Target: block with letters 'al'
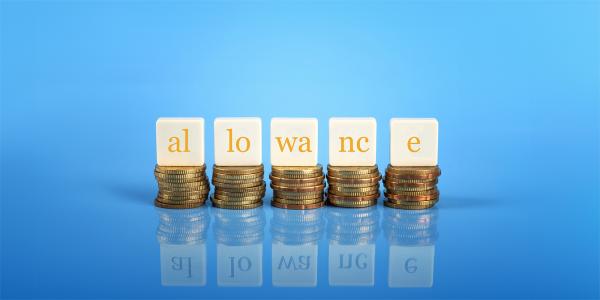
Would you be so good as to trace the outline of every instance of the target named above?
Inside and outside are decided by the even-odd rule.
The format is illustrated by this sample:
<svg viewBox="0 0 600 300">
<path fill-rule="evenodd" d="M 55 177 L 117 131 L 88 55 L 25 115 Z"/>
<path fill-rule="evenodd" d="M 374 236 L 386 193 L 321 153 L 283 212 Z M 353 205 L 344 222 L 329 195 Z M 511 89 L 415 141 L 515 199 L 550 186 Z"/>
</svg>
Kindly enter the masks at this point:
<svg viewBox="0 0 600 300">
<path fill-rule="evenodd" d="M 376 164 L 376 136 L 377 124 L 375 118 L 330 118 L 329 123 L 329 164 L 333 166 L 372 166 Z"/>
<path fill-rule="evenodd" d="M 214 122 L 214 148 L 215 164 L 222 166 L 253 166 L 262 164 L 262 123 L 260 118 L 256 117 L 241 117 L 239 118 L 216 118 Z"/>
<path fill-rule="evenodd" d="M 394 166 L 436 166 L 438 163 L 438 121 L 434 118 L 392 118 L 390 121 L 390 164 Z"/>
<path fill-rule="evenodd" d="M 314 166 L 317 164 L 318 142 L 318 120 L 315 118 L 273 118 L 271 121 L 271 139 L 270 143 L 271 155 L 271 164 L 275 166 Z"/>
<path fill-rule="evenodd" d="M 163 166 L 202 166 L 205 162 L 204 147 L 205 147 L 204 118 L 159 118 L 156 123 L 157 164 Z"/>
</svg>

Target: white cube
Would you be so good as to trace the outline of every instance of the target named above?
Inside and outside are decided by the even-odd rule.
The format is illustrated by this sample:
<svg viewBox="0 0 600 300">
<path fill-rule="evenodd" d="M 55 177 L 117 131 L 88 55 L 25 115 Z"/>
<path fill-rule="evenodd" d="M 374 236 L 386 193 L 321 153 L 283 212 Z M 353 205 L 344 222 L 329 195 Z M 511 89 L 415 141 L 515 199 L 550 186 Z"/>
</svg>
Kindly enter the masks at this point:
<svg viewBox="0 0 600 300">
<path fill-rule="evenodd" d="M 252 166 L 262 164 L 262 123 L 260 118 L 252 117 L 246 117 L 244 118 L 216 118 L 214 122 L 214 146 L 215 164 L 223 166 Z"/>
<path fill-rule="evenodd" d="M 329 123 L 329 164 L 336 166 L 372 166 L 376 164 L 376 129 L 377 126 L 375 118 L 330 118 Z"/>
<path fill-rule="evenodd" d="M 318 142 L 318 120 L 315 118 L 271 118 L 271 139 L 270 143 L 271 155 L 271 164 L 277 166 L 314 166 L 317 164 Z"/>
<path fill-rule="evenodd" d="M 434 166 L 438 164 L 438 121 L 434 118 L 392 118 L 390 121 L 390 164 L 394 166 Z"/>
<path fill-rule="evenodd" d="M 157 164 L 163 166 L 200 166 L 205 163 L 204 150 L 204 118 L 159 118 L 156 123 Z"/>
</svg>

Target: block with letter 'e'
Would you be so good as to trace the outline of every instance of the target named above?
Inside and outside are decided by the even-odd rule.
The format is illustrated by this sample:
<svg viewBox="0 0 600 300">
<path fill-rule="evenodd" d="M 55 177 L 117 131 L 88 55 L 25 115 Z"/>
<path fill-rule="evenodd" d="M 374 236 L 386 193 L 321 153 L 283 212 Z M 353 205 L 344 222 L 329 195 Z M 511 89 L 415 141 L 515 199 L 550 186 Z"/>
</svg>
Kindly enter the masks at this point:
<svg viewBox="0 0 600 300">
<path fill-rule="evenodd" d="M 271 155 L 271 164 L 275 166 L 313 166 L 317 165 L 318 142 L 318 120 L 315 118 L 273 118 L 271 121 L 271 139 L 270 143 Z"/>
<path fill-rule="evenodd" d="M 376 134 L 377 126 L 375 118 L 330 118 L 329 123 L 329 164 L 333 166 L 372 166 L 376 164 Z"/>
<path fill-rule="evenodd" d="M 394 166 L 436 166 L 438 163 L 438 121 L 434 118 L 392 118 L 390 121 L 390 164 Z"/>
<path fill-rule="evenodd" d="M 156 123 L 157 164 L 163 166 L 200 166 L 205 163 L 204 148 L 204 118 L 159 118 Z"/>
<path fill-rule="evenodd" d="M 262 164 L 262 123 L 260 118 L 254 117 L 242 117 L 240 118 L 216 118 L 214 122 L 214 146 L 215 164 L 222 166 L 254 166 Z"/>
</svg>

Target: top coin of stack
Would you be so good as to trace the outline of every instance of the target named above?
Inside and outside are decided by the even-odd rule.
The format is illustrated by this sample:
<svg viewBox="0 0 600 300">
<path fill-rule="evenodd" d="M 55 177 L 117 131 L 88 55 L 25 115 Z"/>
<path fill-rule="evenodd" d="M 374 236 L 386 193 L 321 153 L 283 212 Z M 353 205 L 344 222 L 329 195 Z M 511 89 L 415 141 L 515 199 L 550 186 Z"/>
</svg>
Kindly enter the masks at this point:
<svg viewBox="0 0 600 300">
<path fill-rule="evenodd" d="M 379 188 L 379 182 L 381 178 L 377 165 L 371 166 L 334 166 L 328 165 L 327 179 L 328 185 L 328 191 L 327 195 L 328 201 L 331 205 L 342 207 L 350 207 L 354 208 L 365 207 L 376 205 L 378 199 L 380 195 Z"/>
<path fill-rule="evenodd" d="M 324 182 L 324 177 L 321 164 L 314 166 L 272 166 L 272 171 L 269 177 L 271 180 L 271 187 L 274 192 L 272 205 L 279 208 L 292 209 L 312 209 L 322 207 L 325 203 L 323 198 Z"/>
<path fill-rule="evenodd" d="M 184 167 L 185 166 L 164 166 L 156 165 L 154 174 L 159 186 L 159 191 L 155 201 L 156 206 L 164 208 L 192 208 L 202 206 L 206 201 L 210 188 L 205 172 L 205 165 Z"/>
<path fill-rule="evenodd" d="M 404 209 L 425 209 L 433 207 L 438 202 L 439 196 L 439 192 L 437 188 L 438 177 L 442 174 L 439 166 L 394 166 L 388 165 L 384 181 L 384 185 L 386 189 L 385 196 L 388 200 L 383 203 L 388 207 Z"/>
<path fill-rule="evenodd" d="M 262 164 L 257 166 L 222 166 L 214 165 L 213 170 L 212 182 L 215 187 L 214 193 L 211 199 L 213 206 L 228 209 L 249 209 L 259 207 L 263 204 L 262 199 L 265 194 L 266 185 L 263 179 L 264 173 L 264 168 Z"/>
</svg>

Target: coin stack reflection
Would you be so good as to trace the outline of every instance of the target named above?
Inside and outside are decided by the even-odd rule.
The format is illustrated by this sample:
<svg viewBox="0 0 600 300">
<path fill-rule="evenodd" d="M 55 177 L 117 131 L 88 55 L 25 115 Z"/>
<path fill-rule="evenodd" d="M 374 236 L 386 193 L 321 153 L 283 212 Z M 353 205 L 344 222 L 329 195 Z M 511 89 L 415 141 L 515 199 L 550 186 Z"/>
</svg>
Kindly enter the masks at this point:
<svg viewBox="0 0 600 300">
<path fill-rule="evenodd" d="M 327 175 L 328 189 L 327 196 L 329 204 L 340 207 L 360 208 L 376 205 L 380 195 L 379 188 L 379 182 L 381 178 L 377 165 L 364 167 L 354 166 L 335 166 L 329 165 Z"/>
<path fill-rule="evenodd" d="M 241 210 L 232 210 L 216 208 L 212 209 L 214 215 L 214 224 L 213 229 L 217 247 L 217 282 L 218 286 L 262 286 L 262 268 L 263 244 L 265 221 L 264 210 L 260 208 Z"/>
<path fill-rule="evenodd" d="M 201 206 L 205 203 L 210 189 L 208 181 L 205 174 L 205 165 L 199 166 L 165 166 L 155 165 L 154 174 L 158 184 L 159 191 L 154 203 L 157 207 L 168 208 L 193 208 Z"/>
<path fill-rule="evenodd" d="M 273 218 L 271 222 L 271 230 L 273 242 L 289 245 L 294 245 L 315 244 L 323 236 L 325 221 L 324 223 L 323 210 L 304 210 L 300 211 L 296 210 L 273 210 Z"/>
<path fill-rule="evenodd" d="M 222 166 L 214 165 L 213 169 L 212 182 L 215 187 L 214 193 L 211 199 L 213 206 L 226 209 L 250 209 L 262 206 L 263 202 L 262 200 L 265 194 L 266 185 L 263 179 L 264 175 L 264 168 L 262 164 L 257 166 Z"/>
<path fill-rule="evenodd" d="M 323 196 L 324 184 L 324 177 L 321 164 L 314 166 L 272 166 L 272 171 L 269 177 L 271 181 L 271 187 L 274 193 L 273 198 L 272 205 L 279 208 L 303 210 L 308 209 L 313 209 L 321 207 L 325 204 Z"/>
<path fill-rule="evenodd" d="M 436 208 L 425 210 L 402 210 L 386 208 L 384 212 L 383 226 L 384 234 L 387 239 L 389 244 L 388 273 L 388 285 L 391 287 L 431 287 L 433 284 L 435 245 L 438 235 L 437 226 L 438 212 Z"/>
<path fill-rule="evenodd" d="M 437 187 L 438 178 L 441 174 L 441 169 L 437 166 L 396 166 L 388 165 L 384 181 L 384 185 L 386 189 L 385 194 L 386 200 L 383 205 L 393 208 L 412 210 L 427 209 L 432 207 L 438 202 L 439 194 Z"/>
<path fill-rule="evenodd" d="M 201 286 L 206 284 L 206 247 L 205 243 L 207 236 L 207 232 L 210 222 L 210 217 L 206 207 L 199 208 L 182 210 L 174 210 L 159 208 L 156 209 L 159 217 L 159 222 L 156 233 L 157 239 L 160 245 L 161 281 L 163 285 L 168 286 L 175 285 L 184 286 Z"/>
</svg>

